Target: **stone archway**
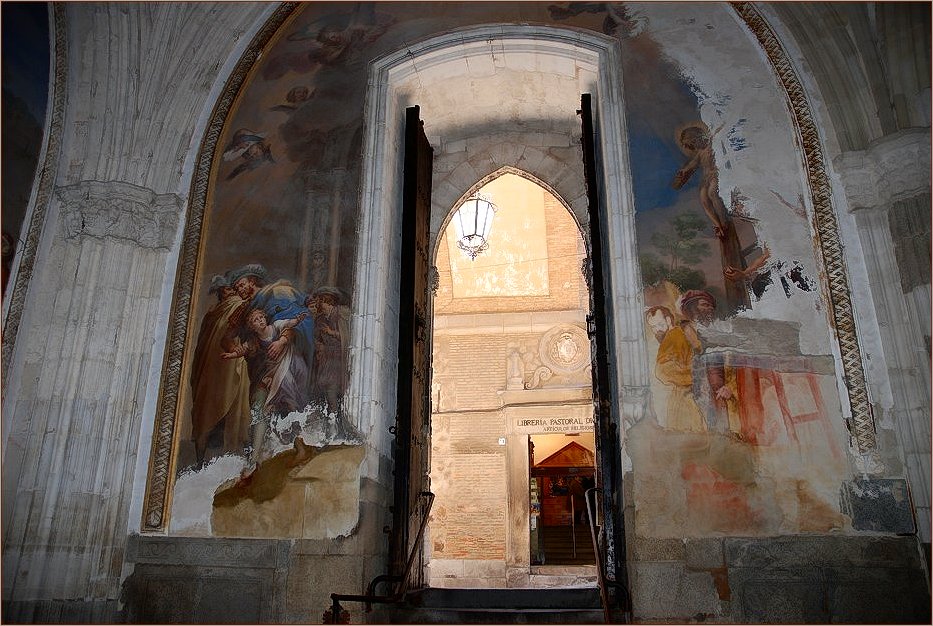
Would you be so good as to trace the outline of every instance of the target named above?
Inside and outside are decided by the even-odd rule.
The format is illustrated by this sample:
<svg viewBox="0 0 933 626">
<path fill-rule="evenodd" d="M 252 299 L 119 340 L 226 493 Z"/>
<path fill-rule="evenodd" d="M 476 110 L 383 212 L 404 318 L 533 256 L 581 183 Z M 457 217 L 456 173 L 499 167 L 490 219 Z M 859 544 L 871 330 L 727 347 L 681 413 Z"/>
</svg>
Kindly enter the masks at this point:
<svg viewBox="0 0 933 626">
<path fill-rule="evenodd" d="M 618 422 L 632 421 L 645 410 L 649 376 L 641 318 L 642 298 L 635 245 L 634 210 L 630 182 L 617 40 L 596 34 L 543 26 L 493 25 L 461 30 L 423 41 L 376 60 L 372 65 L 368 101 L 361 202 L 360 241 L 356 263 L 358 280 L 354 300 L 359 305 L 352 321 L 350 411 L 360 416 L 362 429 L 377 424 L 375 432 L 387 434 L 377 447 L 389 450 L 387 430 L 394 418 L 389 407 L 394 406 L 393 390 L 388 377 L 377 375 L 395 361 L 395 285 L 398 279 L 397 238 L 400 226 L 401 132 L 404 107 L 419 104 L 426 132 L 436 152 L 431 234 L 432 250 L 449 209 L 474 183 L 506 165 L 517 167 L 548 183 L 565 199 L 585 233 L 588 224 L 582 160 L 578 155 L 579 124 L 576 119 L 580 93 L 593 92 L 599 121 L 598 142 L 602 160 L 601 180 L 607 209 L 608 243 L 613 318 L 611 379 L 619 401 L 614 408 Z M 484 119 L 477 114 L 453 140 L 444 140 L 442 125 L 432 123 L 432 107 L 424 103 L 425 94 L 443 80 L 455 80 L 474 71 L 474 84 L 497 74 L 532 70 L 537 77 L 552 76 L 563 92 L 550 91 L 548 101 L 567 119 L 564 133 L 541 127 L 519 128 L 501 112 Z M 470 70 L 469 61 L 486 62 L 483 70 Z M 464 104 L 460 110 L 474 110 Z"/>
</svg>

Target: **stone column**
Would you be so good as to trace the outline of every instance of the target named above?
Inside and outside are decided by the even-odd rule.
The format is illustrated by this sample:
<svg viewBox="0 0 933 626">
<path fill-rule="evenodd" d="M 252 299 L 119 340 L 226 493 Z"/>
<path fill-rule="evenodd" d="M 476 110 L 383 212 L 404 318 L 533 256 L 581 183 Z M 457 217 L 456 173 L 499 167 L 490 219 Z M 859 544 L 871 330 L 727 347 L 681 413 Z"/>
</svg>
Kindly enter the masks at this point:
<svg viewBox="0 0 933 626">
<path fill-rule="evenodd" d="M 902 450 L 915 511 L 919 537 L 925 542 L 930 542 L 930 488 L 931 454 L 929 346 L 930 240 L 929 129 L 914 129 L 891 135 L 875 143 L 868 150 L 841 154 L 834 163 L 842 175 L 850 209 L 854 212 L 874 309 L 878 322 L 891 392 L 891 404 L 881 407 L 879 425 L 893 427 Z"/>
<path fill-rule="evenodd" d="M 506 455 L 506 468 L 508 497 L 507 505 L 506 548 L 506 582 L 508 587 L 523 587 L 528 585 L 530 568 L 529 503 L 529 480 L 528 473 L 529 463 L 528 436 L 523 433 L 514 433 L 512 427 L 512 418 L 507 414 L 508 428 Z"/>
<path fill-rule="evenodd" d="M 25 318 L 18 339 L 24 353 L 17 401 L 5 418 L 12 421 L 3 468 L 3 595 L 12 615 L 31 620 L 35 602 L 44 598 L 71 599 L 96 598 L 113 603 L 118 596 L 141 417 L 153 340 L 153 325 L 158 310 L 167 253 L 176 232 L 182 201 L 175 194 L 160 194 L 125 182 L 86 182 L 57 188 L 51 209 L 58 222 L 47 225 L 55 234 L 50 248 L 34 278 L 35 299 Z"/>
<path fill-rule="evenodd" d="M 902 290 L 901 283 L 897 278 L 904 269 L 897 265 L 894 243 L 889 226 L 889 211 L 895 211 L 895 207 L 887 209 L 863 210 L 856 213 L 859 234 L 865 249 L 870 252 L 865 258 L 886 358 L 894 405 L 886 410 L 882 423 L 893 423 L 903 453 L 920 536 L 924 542 L 930 542 L 930 415 L 928 359 L 923 337 L 930 331 L 923 327 L 914 310 L 913 303 Z M 925 194 L 928 221 L 930 196 Z M 929 264 L 929 257 L 913 262 Z"/>
<path fill-rule="evenodd" d="M 185 194 L 208 114 L 233 66 L 271 5 L 78 3 L 55 9 L 56 72 L 49 146 L 34 214 L 43 218 L 30 224 L 30 267 L 21 268 L 14 299 L 4 327 L 2 520 L 3 524 L 3 610 L 7 621 L 103 622 L 116 620 L 128 531 L 140 523 L 130 518 L 138 456 L 146 456 L 151 442 L 143 425 L 143 409 L 160 390 L 148 384 L 163 348 L 159 317 L 163 295 L 170 293 L 176 269 L 169 256 L 179 231 Z"/>
</svg>

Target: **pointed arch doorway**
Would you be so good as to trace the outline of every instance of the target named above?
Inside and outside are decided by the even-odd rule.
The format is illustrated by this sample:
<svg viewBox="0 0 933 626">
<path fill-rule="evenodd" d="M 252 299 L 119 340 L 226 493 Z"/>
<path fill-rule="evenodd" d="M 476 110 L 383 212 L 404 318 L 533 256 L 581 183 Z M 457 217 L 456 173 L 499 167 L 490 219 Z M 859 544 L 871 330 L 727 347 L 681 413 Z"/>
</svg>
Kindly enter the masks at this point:
<svg viewBox="0 0 933 626">
<path fill-rule="evenodd" d="M 595 557 L 585 514 L 584 491 L 595 484 L 596 440 L 593 425 L 592 377 L 587 322 L 591 297 L 582 268 L 588 256 L 581 230 L 568 206 L 543 182 L 517 168 L 503 167 L 472 186 L 454 208 L 436 243 L 434 260 L 438 277 L 433 309 L 431 490 L 437 495 L 428 530 L 428 585 L 438 587 L 554 587 L 596 584 Z M 487 247 L 478 253 L 462 247 L 459 206 L 471 207 L 476 197 L 495 206 Z"/>
</svg>

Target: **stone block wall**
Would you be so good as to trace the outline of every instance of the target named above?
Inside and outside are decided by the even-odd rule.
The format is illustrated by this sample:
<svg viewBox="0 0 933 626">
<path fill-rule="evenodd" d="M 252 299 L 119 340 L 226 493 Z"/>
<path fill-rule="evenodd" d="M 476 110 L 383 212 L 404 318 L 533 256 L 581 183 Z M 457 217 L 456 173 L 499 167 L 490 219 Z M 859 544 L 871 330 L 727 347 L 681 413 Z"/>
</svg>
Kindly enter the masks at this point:
<svg viewBox="0 0 933 626">
<path fill-rule="evenodd" d="M 625 510 L 627 572 L 636 622 L 649 623 L 709 622 L 719 623 L 929 623 L 931 617 L 929 586 L 917 537 L 868 534 L 858 536 L 800 535 L 759 538 L 743 537 L 673 538 L 638 537 L 634 532 L 635 507 L 628 505 Z"/>
<path fill-rule="evenodd" d="M 252 623 L 282 621 L 285 607 L 285 583 L 291 555 L 291 541 L 226 539 L 222 540 L 132 536 L 126 561 L 134 566 L 133 574 L 125 581 L 123 599 L 126 604 L 126 621 L 133 623 Z"/>
<path fill-rule="evenodd" d="M 194 538 L 132 535 L 129 540 L 125 568 L 128 574 L 123 586 L 120 612 L 112 611 L 106 620 L 132 623 L 322 623 L 324 612 L 331 607 L 331 593 L 362 594 L 374 578 L 386 573 L 384 525 L 387 521 L 387 507 L 371 499 L 377 487 L 364 479 L 359 525 L 351 536 L 325 540 L 242 539 L 238 538 Z M 364 622 L 364 605 L 345 601 L 342 607 L 350 613 L 352 623 Z"/>
<path fill-rule="evenodd" d="M 510 341 L 521 340 L 522 336 L 483 333 L 480 328 L 477 333 L 435 338 L 435 359 L 433 375 L 441 396 L 435 400 L 434 411 L 471 410 L 496 410 L 500 405 L 497 391 L 505 388 L 507 347 Z"/>
<path fill-rule="evenodd" d="M 437 560 L 464 559 L 498 559 L 504 565 L 506 534 L 505 501 L 506 497 L 506 447 L 497 445 L 499 438 L 505 436 L 505 423 L 500 411 L 494 410 L 442 413 L 433 416 L 431 489 L 438 495 L 432 513 L 429 534 L 431 557 L 431 576 L 451 577 Z M 475 391 L 461 386 L 458 393 L 465 399 Z M 497 378 L 504 382 L 504 370 Z M 463 575 L 461 562 L 457 573 Z M 473 384 L 479 388 L 481 381 Z"/>
<path fill-rule="evenodd" d="M 454 297 L 449 248 L 442 238 L 437 254 L 439 282 L 435 304 L 433 374 L 434 396 L 432 423 L 432 489 L 437 495 L 429 528 L 430 572 L 431 586 L 506 587 L 518 584 L 508 576 L 509 559 L 519 558 L 512 545 L 516 504 L 508 501 L 518 493 L 527 500 L 527 485 L 513 485 L 519 475 L 527 477 L 527 461 L 518 463 L 506 442 L 510 425 L 502 406 L 510 403 L 506 389 L 521 390 L 523 385 L 542 385 L 534 373 L 543 366 L 539 352 L 543 334 L 562 323 L 582 327 L 589 294 L 580 266 L 585 250 L 578 226 L 564 205 L 544 188 L 538 188 L 544 199 L 545 239 L 542 246 L 548 256 L 547 294 L 534 296 L 480 297 Z M 590 376 L 582 371 L 570 374 L 548 370 L 549 384 L 558 387 L 587 388 Z M 527 526 L 527 510 L 517 527 Z M 528 569 L 526 562 L 523 575 L 527 583 Z M 521 237 L 520 233 L 510 232 L 507 237 Z M 527 562 L 527 545 L 523 551 Z"/>
</svg>

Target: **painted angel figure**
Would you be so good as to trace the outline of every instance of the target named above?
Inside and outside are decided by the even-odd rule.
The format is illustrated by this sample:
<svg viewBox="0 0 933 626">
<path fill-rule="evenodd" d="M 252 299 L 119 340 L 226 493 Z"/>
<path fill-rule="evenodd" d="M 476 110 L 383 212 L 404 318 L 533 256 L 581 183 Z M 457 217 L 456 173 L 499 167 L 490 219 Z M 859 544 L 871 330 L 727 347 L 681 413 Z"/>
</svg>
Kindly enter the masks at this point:
<svg viewBox="0 0 933 626">
<path fill-rule="evenodd" d="M 223 153 L 223 160 L 230 161 L 239 159 L 243 161 L 233 169 L 226 179 L 230 180 L 244 172 L 252 170 L 266 163 L 275 163 L 269 143 L 265 139 L 266 135 L 242 127 L 235 132 L 232 140 Z"/>
<path fill-rule="evenodd" d="M 623 3 L 609 2 L 568 2 L 548 5 L 548 10 L 552 19 L 563 20 L 585 13 L 597 14 L 606 12 L 602 27 L 604 33 L 611 36 L 631 37 L 640 33 L 644 27 L 643 20 L 633 19 L 628 15 L 628 11 Z"/>
<path fill-rule="evenodd" d="M 288 41 L 307 41 L 309 45 L 307 56 L 310 62 L 319 67 L 333 67 L 342 62 L 346 62 L 353 53 L 354 48 L 363 47 L 377 40 L 396 21 L 393 16 L 376 12 L 374 7 L 362 2 L 350 13 L 338 16 L 327 23 L 315 22 L 287 37 Z"/>
<path fill-rule="evenodd" d="M 285 102 L 270 107 L 270 111 L 290 113 L 298 109 L 300 105 L 310 99 L 316 90 L 310 89 L 306 86 L 296 86 L 289 90 L 285 98 Z"/>
</svg>

